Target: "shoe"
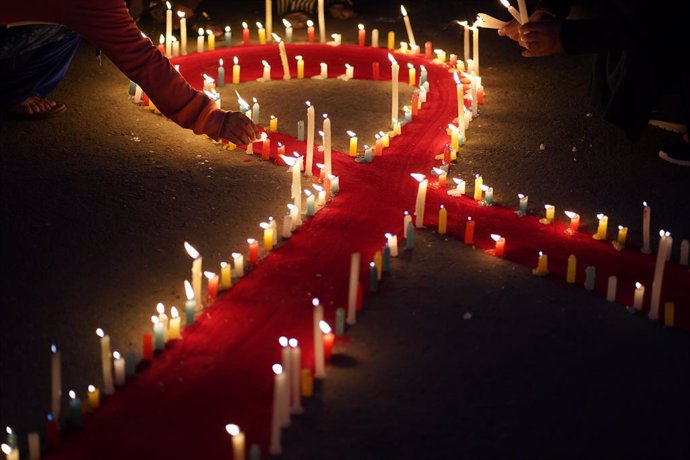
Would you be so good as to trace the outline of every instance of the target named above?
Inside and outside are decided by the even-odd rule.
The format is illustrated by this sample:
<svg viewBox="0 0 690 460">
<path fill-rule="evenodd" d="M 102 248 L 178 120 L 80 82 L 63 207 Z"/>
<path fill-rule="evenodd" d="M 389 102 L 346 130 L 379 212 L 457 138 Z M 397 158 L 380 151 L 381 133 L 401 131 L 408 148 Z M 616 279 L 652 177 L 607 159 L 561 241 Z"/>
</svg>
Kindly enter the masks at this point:
<svg viewBox="0 0 690 460">
<path fill-rule="evenodd" d="M 683 166 L 690 166 L 690 143 L 681 140 L 662 148 L 659 152 L 659 157 L 664 160 L 676 165 Z"/>
<path fill-rule="evenodd" d="M 685 124 L 672 122 L 664 120 L 658 119 L 650 119 L 648 123 L 649 125 L 657 127 L 664 130 L 676 133 L 683 134 L 687 132 L 687 127 Z"/>
</svg>

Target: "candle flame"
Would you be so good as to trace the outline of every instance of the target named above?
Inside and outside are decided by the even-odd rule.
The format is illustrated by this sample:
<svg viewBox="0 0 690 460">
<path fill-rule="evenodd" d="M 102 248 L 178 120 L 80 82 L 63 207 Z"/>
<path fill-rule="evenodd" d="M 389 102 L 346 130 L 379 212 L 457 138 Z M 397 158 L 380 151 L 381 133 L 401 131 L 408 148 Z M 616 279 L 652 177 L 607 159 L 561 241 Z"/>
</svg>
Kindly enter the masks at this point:
<svg viewBox="0 0 690 460">
<path fill-rule="evenodd" d="M 242 98 L 237 90 L 235 90 L 238 102 L 243 109 L 245 110 L 249 109 L 249 104 Z"/>
<path fill-rule="evenodd" d="M 159 38 L 159 44 L 163 45 L 165 42 L 165 37 L 162 33 Z"/>
<path fill-rule="evenodd" d="M 443 169 L 437 167 L 433 167 L 432 169 L 435 174 L 441 176 L 439 175 L 446 174 L 446 171 Z"/>
<path fill-rule="evenodd" d="M 315 184 L 312 185 L 315 190 L 319 192 L 323 191 L 323 187 L 319 185 Z"/>
<path fill-rule="evenodd" d="M 500 0 L 500 1 L 505 8 L 509 8 L 511 6 L 509 2 L 506 0 Z"/>
<path fill-rule="evenodd" d="M 246 29 L 248 28 L 248 24 L 247 23 L 243 21 L 242 24 L 243 28 Z"/>
<path fill-rule="evenodd" d="M 289 346 L 292 348 L 297 348 L 298 346 L 298 340 L 294 338 L 290 338 L 292 339 L 289 339 Z"/>
<path fill-rule="evenodd" d="M 172 7 L 170 2 L 168 1 L 166 1 L 166 6 L 168 10 L 171 10 Z"/>
<path fill-rule="evenodd" d="M 520 200 L 521 200 L 526 196 L 524 195 L 520 193 L 517 195 Z M 566 213 L 567 215 L 567 210 Z"/>
<path fill-rule="evenodd" d="M 216 277 L 216 274 L 212 272 L 208 271 L 204 271 L 203 273 L 205 277 L 209 280 L 211 280 Z"/>
<path fill-rule="evenodd" d="M 278 375 L 282 374 L 283 370 L 282 366 L 279 364 L 274 364 L 272 367 L 274 374 Z"/>
<path fill-rule="evenodd" d="M 404 216 L 408 216 L 409 214 L 409 212 L 408 211 L 404 211 Z"/>
<path fill-rule="evenodd" d="M 660 238 L 661 237 L 663 238 L 665 234 L 665 232 L 663 229 L 659 231 Z"/>
<path fill-rule="evenodd" d="M 287 208 L 291 211 L 296 209 L 297 208 L 294 204 L 290 203 L 288 205 L 287 203 Z"/>
<path fill-rule="evenodd" d="M 607 216 L 602 213 L 598 213 L 600 214 L 597 214 L 597 218 L 600 220 L 604 219 Z"/>
<path fill-rule="evenodd" d="M 76 399 L 76 395 L 75 391 L 71 390 L 68 393 L 68 394 L 71 400 L 72 399 Z"/>
<path fill-rule="evenodd" d="M 5 455 L 10 456 L 8 455 L 12 452 L 12 448 L 7 444 L 3 443 L 0 447 L 0 448 Z"/>
<path fill-rule="evenodd" d="M 618 227 L 619 231 L 620 231 L 624 229 L 628 230 L 626 229 L 628 228 L 621 226 L 623 225 L 619 225 Z"/>
<path fill-rule="evenodd" d="M 282 21 L 285 27 L 287 28 L 291 28 L 292 26 L 291 24 L 287 19 L 283 18 Z"/>
<path fill-rule="evenodd" d="M 412 177 L 420 183 L 425 180 L 426 176 L 424 174 L 418 173 L 410 173 L 411 177 Z"/>
<path fill-rule="evenodd" d="M 200 27 L 198 30 L 198 34 L 199 36 L 203 36 L 205 32 L 204 33 L 204 29 Z"/>
<path fill-rule="evenodd" d="M 265 60 L 263 60 L 261 61 L 263 66 L 265 67 L 269 67 L 269 65 L 267 61 Z"/>
<path fill-rule="evenodd" d="M 468 26 L 468 22 L 467 20 L 463 21 L 456 20 L 456 23 L 464 27 L 466 27 Z"/>
<path fill-rule="evenodd" d="M 13 431 L 11 427 L 7 426 L 6 429 L 6 431 L 8 435 L 12 435 Z"/>
<path fill-rule="evenodd" d="M 209 83 L 212 83 L 216 81 L 211 77 L 204 73 L 203 76 L 204 80 Z"/>
<path fill-rule="evenodd" d="M 402 15 L 406 17 L 407 16 L 407 12 L 404 6 L 402 4 L 401 7 L 400 7 Z"/>
<path fill-rule="evenodd" d="M 164 314 L 165 310 L 164 304 L 160 302 L 159 302 L 156 307 L 157 312 L 160 314 Z"/>
<path fill-rule="evenodd" d="M 262 23 L 257 21 L 256 23 L 255 23 L 258 29 L 263 29 L 263 27 Z"/>
<path fill-rule="evenodd" d="M 397 64 L 397 62 L 391 53 L 388 53 L 388 57 L 389 61 L 393 64 Z"/>
<path fill-rule="evenodd" d="M 288 346 L 288 338 L 284 336 L 280 336 L 278 340 L 279 344 L 281 347 L 285 347 Z"/>
<path fill-rule="evenodd" d="M 189 301 L 194 300 L 195 296 L 195 294 L 193 288 L 191 284 L 188 280 L 185 280 L 184 283 L 185 291 L 187 300 Z"/>
<path fill-rule="evenodd" d="M 102 328 L 97 328 L 96 330 L 96 334 L 101 338 L 103 338 L 105 334 Z"/>
<path fill-rule="evenodd" d="M 231 31 L 231 27 L 229 26 L 225 26 L 225 32 L 229 32 Z"/>
<path fill-rule="evenodd" d="M 643 205 L 644 207 L 648 207 L 647 202 L 645 201 L 643 201 Z"/>
<path fill-rule="evenodd" d="M 151 320 L 154 325 L 158 325 L 160 321 L 158 317 L 154 315 L 154 316 L 151 317 Z"/>
<path fill-rule="evenodd" d="M 310 190 L 306 189 L 305 188 L 304 192 L 307 197 L 311 197 L 312 196 L 312 192 Z"/>
<path fill-rule="evenodd" d="M 318 298 L 314 298 L 312 301 L 312 303 L 314 307 L 318 307 L 320 304 L 320 302 Z"/>
<path fill-rule="evenodd" d="M 308 27 L 312 27 L 314 26 L 314 22 L 311 20 L 307 20 L 307 25 Z"/>
<path fill-rule="evenodd" d="M 355 133 L 352 131 L 348 130 L 345 132 L 349 135 L 348 136 L 352 137 L 356 137 L 356 133 Z"/>
<path fill-rule="evenodd" d="M 384 236 L 386 239 L 390 239 L 392 238 L 392 234 L 390 233 L 385 233 Z"/>
<path fill-rule="evenodd" d="M 326 113 L 324 113 L 323 116 L 324 120 L 328 118 L 328 114 Z"/>
<path fill-rule="evenodd" d="M 57 346 L 55 344 L 51 344 L 51 352 L 53 353 L 57 353 Z"/>
<path fill-rule="evenodd" d="M 490 234 L 491 238 L 496 242 L 497 242 L 501 239 L 501 235 L 497 234 Z"/>
<path fill-rule="evenodd" d="M 252 99 L 255 104 L 259 103 L 258 102 L 256 98 L 257 97 L 253 97 Z"/>
<path fill-rule="evenodd" d="M 321 328 L 322 333 L 326 334 L 330 334 L 332 331 L 332 329 L 328 323 L 322 320 L 321 320 L 319 324 L 320 330 Z"/>
<path fill-rule="evenodd" d="M 259 224 L 261 228 L 265 230 L 266 229 L 270 228 L 270 224 L 269 224 L 265 222 L 262 222 Z"/>
<path fill-rule="evenodd" d="M 87 389 L 89 393 L 92 393 L 96 391 L 96 389 L 94 385 L 88 385 Z"/>
<path fill-rule="evenodd" d="M 564 211 L 565 215 L 569 218 L 572 219 L 577 216 L 578 216 L 578 214 L 574 212 L 570 211 Z"/>
<path fill-rule="evenodd" d="M 241 256 L 242 258 L 242 254 L 234 252 L 231 254 L 234 260 L 239 259 Z"/>
<path fill-rule="evenodd" d="M 171 309 L 171 317 L 174 319 L 179 317 L 179 313 L 177 308 L 174 306 L 172 306 Z"/>
<path fill-rule="evenodd" d="M 370 262 L 370 268 L 375 268 L 376 265 L 375 262 Z"/>
<path fill-rule="evenodd" d="M 192 245 L 185 241 L 184 244 L 185 250 L 187 251 L 188 255 L 194 259 L 195 259 L 199 258 L 200 254 Z"/>
<path fill-rule="evenodd" d="M 224 63 L 223 58 L 220 58 L 219 61 L 219 66 L 222 67 L 223 67 Z"/>
<path fill-rule="evenodd" d="M 457 178 L 453 178 L 453 181 L 458 185 L 464 184 L 465 181 L 461 179 Z"/>
<path fill-rule="evenodd" d="M 252 245 L 256 243 L 256 240 L 252 238 L 248 238 L 250 239 L 247 239 L 247 243 L 250 245 Z"/>
<path fill-rule="evenodd" d="M 297 160 L 296 158 L 283 155 L 279 155 L 288 166 L 293 166 L 295 165 Z"/>
<path fill-rule="evenodd" d="M 238 425 L 234 424 L 227 424 L 225 428 L 227 432 L 230 436 L 237 436 L 240 432 Z"/>
<path fill-rule="evenodd" d="M 491 188 L 487 185 L 481 185 L 480 188 L 483 191 L 487 191 Z"/>
<path fill-rule="evenodd" d="M 554 206 L 549 204 L 545 204 L 544 207 L 547 209 L 553 208 Z"/>
<path fill-rule="evenodd" d="M 541 251 L 539 251 L 539 255 L 540 257 L 543 256 L 543 252 Z"/>
<path fill-rule="evenodd" d="M 237 65 L 238 65 L 239 61 L 237 56 L 236 55 L 233 59 L 234 64 Z"/>
<path fill-rule="evenodd" d="M 119 360 L 121 357 L 120 353 L 118 351 L 114 351 L 113 353 L 113 357 L 115 360 Z"/>
<path fill-rule="evenodd" d="M 274 40 L 275 41 L 279 43 L 283 42 L 282 41 L 282 40 L 276 33 L 272 33 L 272 36 Z"/>
<path fill-rule="evenodd" d="M 640 289 L 642 286 L 643 285 L 639 282 L 636 282 L 635 285 L 636 289 Z"/>
<path fill-rule="evenodd" d="M 377 142 L 378 141 L 381 139 L 381 136 L 378 134 L 375 134 L 375 138 Z"/>
</svg>

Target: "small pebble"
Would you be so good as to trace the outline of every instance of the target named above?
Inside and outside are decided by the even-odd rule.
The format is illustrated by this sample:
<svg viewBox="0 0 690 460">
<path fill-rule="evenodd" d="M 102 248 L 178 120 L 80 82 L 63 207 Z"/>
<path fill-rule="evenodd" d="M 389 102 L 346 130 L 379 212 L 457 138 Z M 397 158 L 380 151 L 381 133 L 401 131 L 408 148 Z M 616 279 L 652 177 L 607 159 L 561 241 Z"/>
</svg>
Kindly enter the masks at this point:
<svg viewBox="0 0 690 460">
<path fill-rule="evenodd" d="M 577 150 L 576 146 L 575 148 L 574 146 L 571 151 L 574 152 L 578 151 Z"/>
<path fill-rule="evenodd" d="M 541 151 L 545 150 L 545 146 L 542 142 L 539 147 L 539 148 Z"/>
<path fill-rule="evenodd" d="M 464 321 L 465 320 L 468 320 L 472 318 L 472 314 L 470 312 L 466 312 L 463 316 Z"/>
</svg>

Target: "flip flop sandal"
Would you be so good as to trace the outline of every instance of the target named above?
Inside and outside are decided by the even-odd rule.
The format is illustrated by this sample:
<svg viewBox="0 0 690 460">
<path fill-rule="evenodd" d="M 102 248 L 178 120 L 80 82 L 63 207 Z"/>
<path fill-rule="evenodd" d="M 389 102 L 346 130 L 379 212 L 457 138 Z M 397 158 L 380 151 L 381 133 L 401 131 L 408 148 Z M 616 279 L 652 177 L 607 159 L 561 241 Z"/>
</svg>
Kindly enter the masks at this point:
<svg viewBox="0 0 690 460">
<path fill-rule="evenodd" d="M 67 108 L 65 104 L 60 103 L 55 106 L 49 110 L 36 113 L 6 113 L 5 117 L 6 119 L 23 120 L 29 120 L 44 119 L 53 118 L 65 112 Z"/>
</svg>

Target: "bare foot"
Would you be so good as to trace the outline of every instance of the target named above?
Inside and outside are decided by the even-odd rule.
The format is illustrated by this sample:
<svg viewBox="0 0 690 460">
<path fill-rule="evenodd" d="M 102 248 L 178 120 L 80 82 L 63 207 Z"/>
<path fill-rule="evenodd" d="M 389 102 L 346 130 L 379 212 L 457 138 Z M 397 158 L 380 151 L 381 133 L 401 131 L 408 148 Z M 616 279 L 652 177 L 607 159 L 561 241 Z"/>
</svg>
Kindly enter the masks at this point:
<svg viewBox="0 0 690 460">
<path fill-rule="evenodd" d="M 48 100 L 36 95 L 32 95 L 9 110 L 9 113 L 16 114 L 24 114 L 31 115 L 52 110 L 58 104 L 54 101 Z"/>
</svg>

